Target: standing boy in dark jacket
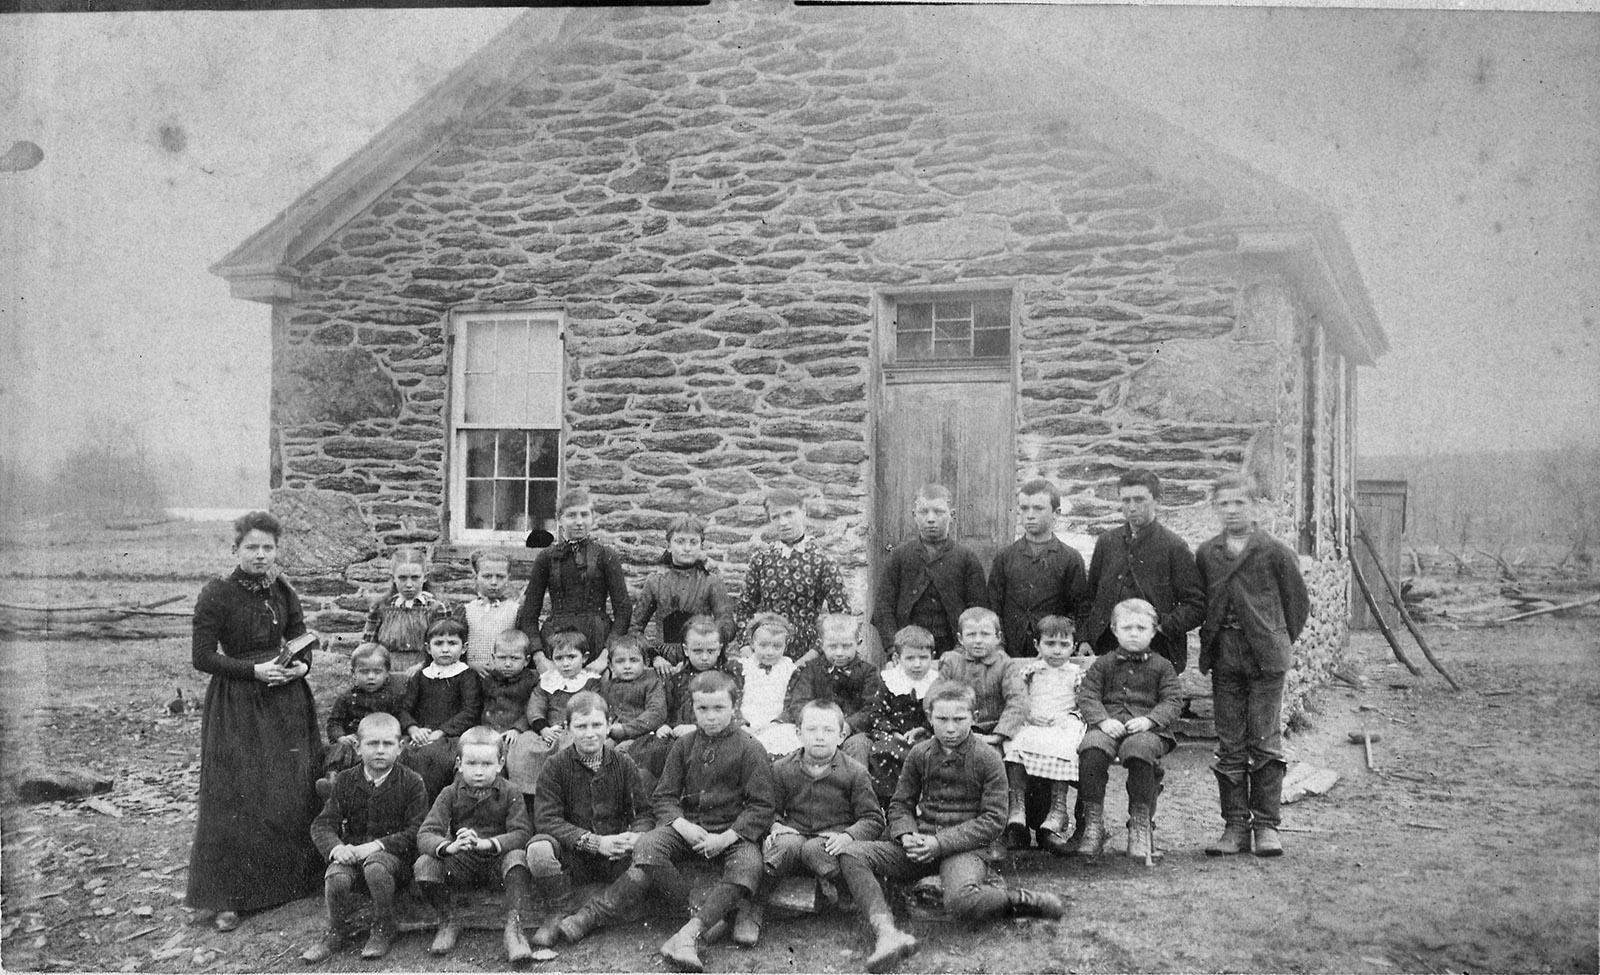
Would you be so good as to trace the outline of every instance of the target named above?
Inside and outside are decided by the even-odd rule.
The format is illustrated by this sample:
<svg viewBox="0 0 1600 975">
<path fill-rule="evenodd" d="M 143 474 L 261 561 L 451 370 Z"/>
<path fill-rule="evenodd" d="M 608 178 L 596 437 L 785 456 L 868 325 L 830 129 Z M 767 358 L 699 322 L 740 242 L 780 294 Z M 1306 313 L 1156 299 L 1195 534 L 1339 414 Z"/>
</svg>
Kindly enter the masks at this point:
<svg viewBox="0 0 1600 975">
<path fill-rule="evenodd" d="M 1189 547 L 1178 535 L 1157 521 L 1157 500 L 1160 490 L 1159 478 L 1149 471 L 1129 471 L 1119 477 L 1118 496 L 1126 524 L 1097 537 L 1088 572 L 1088 587 L 1093 599 L 1087 611 L 1078 616 L 1077 638 L 1080 653 L 1102 655 L 1117 650 L 1118 644 L 1111 625 L 1112 608 L 1126 599 L 1143 599 L 1151 604 L 1157 612 L 1157 632 L 1150 649 L 1171 662 L 1175 671 L 1181 673 L 1187 665 L 1187 633 L 1199 625 L 1204 615 L 1205 597 Z"/>
<path fill-rule="evenodd" d="M 895 547 L 886 561 L 879 583 L 873 620 L 884 648 L 892 646 L 894 634 L 905 625 L 919 625 L 934 635 L 936 655 L 954 648 L 959 634 L 957 622 L 962 612 L 972 606 L 987 607 L 989 597 L 981 563 L 973 552 L 950 537 L 953 518 L 951 491 L 942 485 L 928 484 L 919 489 L 912 508 L 918 536 Z"/>
<path fill-rule="evenodd" d="M 328 864 L 324 877 L 328 926 L 322 940 L 301 955 L 308 964 L 324 961 L 344 946 L 348 921 L 354 907 L 350 897 L 359 878 L 371 896 L 372 926 L 361 956 L 369 961 L 386 955 L 395 937 L 394 898 L 397 887 L 408 878 L 416 837 L 427 810 L 426 790 L 418 773 L 396 764 L 400 753 L 400 723 L 392 714 L 376 711 L 362 719 L 357 729 L 360 766 L 337 774 L 325 805 L 310 827 L 311 840 Z"/>
<path fill-rule="evenodd" d="M 1214 482 L 1212 503 L 1224 531 L 1199 547 L 1196 565 L 1206 594 L 1206 614 L 1201 633 L 1200 672 L 1212 674 L 1217 745 L 1215 765 L 1224 832 L 1205 852 L 1214 856 L 1251 852 L 1252 840 L 1256 856 L 1271 857 L 1283 854 L 1279 833 L 1281 788 L 1286 767 L 1283 757 L 1280 718 L 1285 677 L 1292 661 L 1291 644 L 1300 635 L 1309 614 L 1309 599 L 1295 553 L 1255 525 L 1255 485 L 1246 475 L 1228 475 Z"/>
<path fill-rule="evenodd" d="M 1054 527 L 1060 506 L 1059 492 L 1051 482 L 1038 478 L 1024 484 L 1017 493 L 1017 508 L 1023 535 L 996 554 L 989 576 L 989 604 L 1001 618 L 1004 652 L 1015 658 L 1036 656 L 1037 623 L 1046 616 L 1061 616 L 1080 621 L 1087 607 L 1089 597 L 1082 555 L 1055 536 Z"/>
</svg>

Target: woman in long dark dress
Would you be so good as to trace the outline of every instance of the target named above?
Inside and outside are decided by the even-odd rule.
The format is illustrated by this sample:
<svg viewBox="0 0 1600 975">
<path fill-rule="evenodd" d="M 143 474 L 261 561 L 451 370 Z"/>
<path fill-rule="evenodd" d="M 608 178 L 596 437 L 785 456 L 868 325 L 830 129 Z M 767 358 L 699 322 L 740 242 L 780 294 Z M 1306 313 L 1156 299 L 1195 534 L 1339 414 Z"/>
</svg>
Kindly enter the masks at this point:
<svg viewBox="0 0 1600 975">
<path fill-rule="evenodd" d="M 305 678 L 310 666 L 300 661 L 283 668 L 273 662 L 283 642 L 306 632 L 298 596 L 275 569 L 281 525 L 272 515 L 257 510 L 234 522 L 236 570 L 207 584 L 198 598 L 194 615 L 192 653 L 195 668 L 211 675 L 201 728 L 201 762 L 197 821 L 188 874 L 187 905 L 212 914 L 219 931 L 238 927 L 239 912 L 267 908 L 304 896 L 316 888 L 322 870 L 308 831 L 319 808 L 314 787 L 323 760 L 313 697 Z"/>
</svg>

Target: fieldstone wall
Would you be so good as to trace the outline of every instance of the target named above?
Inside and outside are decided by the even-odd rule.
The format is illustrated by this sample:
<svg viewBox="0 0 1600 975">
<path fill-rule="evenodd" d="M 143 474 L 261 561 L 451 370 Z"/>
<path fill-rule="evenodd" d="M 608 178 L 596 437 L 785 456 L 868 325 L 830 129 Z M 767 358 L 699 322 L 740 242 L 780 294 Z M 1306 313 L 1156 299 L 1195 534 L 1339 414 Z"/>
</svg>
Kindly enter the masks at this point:
<svg viewBox="0 0 1600 975">
<path fill-rule="evenodd" d="M 1075 129 L 1068 104 L 1049 120 L 967 101 L 941 78 L 947 64 L 906 11 L 851 11 L 863 24 L 842 25 L 839 12 L 747 3 L 613 11 L 434 155 L 302 262 L 299 296 L 275 331 L 274 486 L 282 497 L 330 491 L 352 498 L 379 546 L 309 598 L 319 628 L 347 631 L 386 577 L 394 545 L 423 542 L 440 550 L 436 589 L 466 592 L 461 555 L 448 548 L 444 520 L 448 309 L 464 302 L 562 301 L 567 319 L 564 478 L 594 493 L 601 527 L 642 580 L 674 515 L 689 510 L 711 518 L 708 546 L 737 591 L 747 559 L 763 541 L 762 491 L 781 484 L 810 495 L 820 543 L 844 567 L 857 609 L 865 608 L 872 501 L 870 397 L 876 380 L 874 289 L 965 282 L 1009 285 L 1018 293 L 1017 477 L 1049 476 L 1066 490 L 1077 527 L 1109 524 L 1117 472 L 1136 463 L 1159 471 L 1181 522 L 1216 474 L 1248 464 L 1284 483 L 1298 476 L 1297 335 L 1305 323 L 1283 281 L 1252 279 L 1218 206 L 1165 183 Z"/>
</svg>

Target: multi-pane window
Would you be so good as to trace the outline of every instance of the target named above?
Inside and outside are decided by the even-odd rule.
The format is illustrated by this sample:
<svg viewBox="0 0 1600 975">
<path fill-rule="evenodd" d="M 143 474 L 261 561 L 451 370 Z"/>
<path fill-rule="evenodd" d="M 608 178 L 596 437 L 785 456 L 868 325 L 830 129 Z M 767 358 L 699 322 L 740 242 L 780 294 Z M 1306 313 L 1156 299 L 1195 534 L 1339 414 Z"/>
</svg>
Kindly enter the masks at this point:
<svg viewBox="0 0 1600 975">
<path fill-rule="evenodd" d="M 555 311 L 459 313 L 455 314 L 452 380 L 452 538 L 463 541 L 518 540 L 533 528 L 553 528 L 560 455 L 561 409 L 563 401 L 561 319 Z"/>
<path fill-rule="evenodd" d="M 895 360 L 904 363 L 926 360 L 1004 360 L 1009 358 L 1011 349 L 1011 301 L 1009 293 L 942 295 L 923 300 L 908 296 L 894 299 L 894 328 Z"/>
</svg>

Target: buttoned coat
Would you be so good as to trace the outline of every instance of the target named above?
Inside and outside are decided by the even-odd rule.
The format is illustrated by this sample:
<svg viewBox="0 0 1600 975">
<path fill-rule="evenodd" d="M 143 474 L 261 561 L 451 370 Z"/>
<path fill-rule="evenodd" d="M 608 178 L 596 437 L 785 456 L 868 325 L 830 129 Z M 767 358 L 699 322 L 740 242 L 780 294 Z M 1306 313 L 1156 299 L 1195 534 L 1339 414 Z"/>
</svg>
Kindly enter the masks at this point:
<svg viewBox="0 0 1600 975">
<path fill-rule="evenodd" d="M 895 546 L 883 568 L 876 597 L 873 621 L 884 648 L 891 647 L 897 630 L 911 622 L 912 610 L 930 585 L 934 588 L 953 637 L 959 637 L 959 617 L 964 610 L 972 606 L 989 607 L 989 598 L 983 568 L 978 558 L 970 549 L 948 538 L 935 545 L 931 554 L 919 537 Z"/>
<path fill-rule="evenodd" d="M 1088 610 L 1078 619 L 1077 642 L 1096 646 L 1111 624 L 1112 612 L 1127 582 L 1139 597 L 1151 603 L 1158 615 L 1157 628 L 1161 641 L 1153 648 L 1169 660 L 1180 673 L 1187 664 L 1187 634 L 1202 622 L 1205 610 L 1205 596 L 1192 552 L 1182 538 L 1157 520 L 1135 535 L 1126 524 L 1097 537 L 1088 572 L 1088 588 L 1093 598 Z"/>
<path fill-rule="evenodd" d="M 1231 609 L 1263 675 L 1286 673 L 1291 663 L 1291 647 L 1302 631 L 1310 611 L 1309 597 L 1299 567 L 1299 556 L 1286 545 L 1258 529 L 1249 534 L 1244 548 L 1236 557 L 1228 551 L 1225 534 L 1219 534 L 1201 545 L 1196 554 L 1197 570 L 1206 595 L 1206 611 L 1201 633 L 1200 672 L 1209 673 L 1214 662 L 1215 644 Z"/>
</svg>

